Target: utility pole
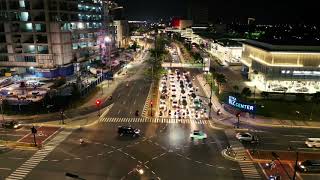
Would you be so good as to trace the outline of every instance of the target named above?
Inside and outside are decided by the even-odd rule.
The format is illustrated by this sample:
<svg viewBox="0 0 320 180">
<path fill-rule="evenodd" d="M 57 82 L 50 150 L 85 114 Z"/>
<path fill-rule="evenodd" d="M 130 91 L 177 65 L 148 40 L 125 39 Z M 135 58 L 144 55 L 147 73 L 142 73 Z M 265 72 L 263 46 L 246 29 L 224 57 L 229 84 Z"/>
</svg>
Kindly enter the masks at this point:
<svg viewBox="0 0 320 180">
<path fill-rule="evenodd" d="M 293 178 L 291 179 L 295 180 L 296 178 L 296 173 L 298 166 L 297 168 L 298 164 L 298 150 L 296 153 L 296 159 L 295 163 L 294 170 Z"/>
<path fill-rule="evenodd" d="M 150 108 L 151 114 L 150 114 L 152 118 L 153 114 L 153 111 L 152 113 L 153 107 L 153 101 L 151 99 L 150 104 Z"/>
<path fill-rule="evenodd" d="M 60 112 L 61 118 L 61 124 L 65 124 L 64 121 L 64 112 L 62 108 Z"/>
<path fill-rule="evenodd" d="M 2 118 L 3 123 L 5 121 L 4 117 L 3 106 L 3 100 L 1 96 L 0 101 L 1 105 L 0 103 L 1 110 Z"/>
<path fill-rule="evenodd" d="M 239 128 L 240 124 L 240 114 L 242 113 L 238 112 L 236 115 L 238 121 L 237 122 L 237 128 Z"/>
<path fill-rule="evenodd" d="M 210 101 L 208 105 L 209 105 L 209 119 L 211 119 L 211 115 L 212 103 L 212 97 L 213 91 L 212 93 L 213 89 L 212 91 L 213 84 L 211 81 L 210 85 L 210 89 L 211 93 L 210 92 L 210 97 L 209 101 Z"/>
</svg>

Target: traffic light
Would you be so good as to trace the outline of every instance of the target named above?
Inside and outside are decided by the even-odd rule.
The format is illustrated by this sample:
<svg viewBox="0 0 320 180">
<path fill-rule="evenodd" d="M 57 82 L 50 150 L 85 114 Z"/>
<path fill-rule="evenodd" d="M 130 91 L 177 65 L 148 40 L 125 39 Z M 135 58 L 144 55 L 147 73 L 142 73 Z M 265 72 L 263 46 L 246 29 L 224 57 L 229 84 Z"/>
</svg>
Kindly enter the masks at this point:
<svg viewBox="0 0 320 180">
<path fill-rule="evenodd" d="M 99 99 L 96 100 L 96 105 L 99 106 L 101 105 L 101 100 Z"/>
<path fill-rule="evenodd" d="M 151 99 L 150 103 L 151 107 L 153 105 L 153 101 Z"/>
<path fill-rule="evenodd" d="M 240 117 L 241 113 L 239 112 L 235 115 L 238 117 Z"/>
</svg>

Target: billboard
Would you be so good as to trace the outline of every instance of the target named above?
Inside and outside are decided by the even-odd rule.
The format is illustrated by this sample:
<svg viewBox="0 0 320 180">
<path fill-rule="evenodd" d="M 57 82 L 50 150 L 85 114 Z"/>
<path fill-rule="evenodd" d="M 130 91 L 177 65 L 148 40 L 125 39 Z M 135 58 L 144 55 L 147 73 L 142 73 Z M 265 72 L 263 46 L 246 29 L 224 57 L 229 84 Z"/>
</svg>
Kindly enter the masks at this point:
<svg viewBox="0 0 320 180">
<path fill-rule="evenodd" d="M 239 100 L 235 97 L 231 96 L 229 96 L 228 100 L 228 104 L 233 107 L 245 112 L 254 113 L 256 110 L 256 106 L 251 104 L 238 101 Z"/>
</svg>

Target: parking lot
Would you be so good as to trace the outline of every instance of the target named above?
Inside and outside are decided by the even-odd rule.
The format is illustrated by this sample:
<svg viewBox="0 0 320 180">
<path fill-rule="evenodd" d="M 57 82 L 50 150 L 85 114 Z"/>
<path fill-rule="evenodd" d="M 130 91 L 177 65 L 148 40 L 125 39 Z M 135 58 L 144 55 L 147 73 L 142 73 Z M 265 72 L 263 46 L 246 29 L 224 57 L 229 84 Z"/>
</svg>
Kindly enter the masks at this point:
<svg viewBox="0 0 320 180">
<path fill-rule="evenodd" d="M 160 95 L 159 102 L 159 116 L 162 117 L 180 119 L 195 119 L 197 120 L 202 119 L 206 119 L 208 116 L 207 107 L 205 106 L 204 99 L 197 95 L 198 87 L 193 86 L 193 77 L 190 76 L 190 72 L 185 71 L 181 69 L 169 69 L 167 74 L 162 77 L 160 81 L 159 91 Z"/>
</svg>

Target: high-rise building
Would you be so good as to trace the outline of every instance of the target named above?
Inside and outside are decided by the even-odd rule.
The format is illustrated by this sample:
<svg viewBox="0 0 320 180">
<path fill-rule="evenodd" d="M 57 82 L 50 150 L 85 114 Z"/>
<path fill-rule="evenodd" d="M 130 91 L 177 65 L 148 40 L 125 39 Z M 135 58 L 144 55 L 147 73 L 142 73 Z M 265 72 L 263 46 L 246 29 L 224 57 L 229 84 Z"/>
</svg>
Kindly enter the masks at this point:
<svg viewBox="0 0 320 180">
<path fill-rule="evenodd" d="M 188 19 L 192 20 L 194 26 L 204 26 L 208 25 L 209 7 L 209 0 L 188 0 Z"/>
<path fill-rule="evenodd" d="M 106 47 L 100 45 L 104 43 L 103 39 L 105 35 L 107 8 L 102 0 L 7 0 L 0 0 L 0 68 L 18 73 L 24 73 L 32 69 L 36 75 L 47 77 L 66 76 L 74 73 L 74 65 L 86 66 L 86 62 L 93 60 L 101 60 L 101 49 Z"/>
</svg>

